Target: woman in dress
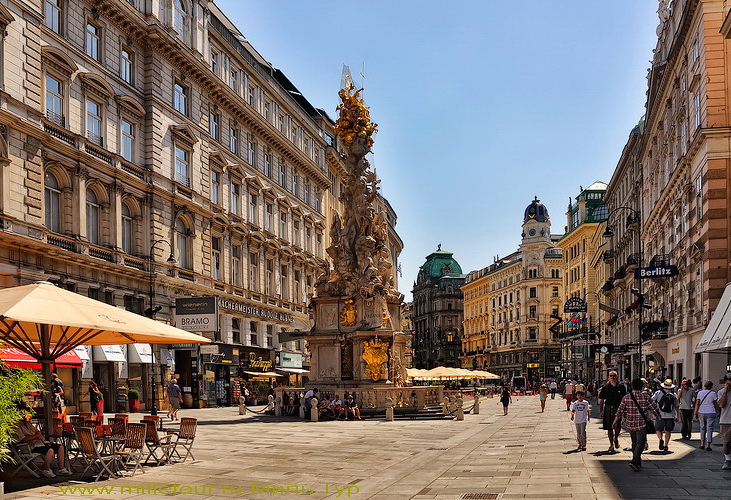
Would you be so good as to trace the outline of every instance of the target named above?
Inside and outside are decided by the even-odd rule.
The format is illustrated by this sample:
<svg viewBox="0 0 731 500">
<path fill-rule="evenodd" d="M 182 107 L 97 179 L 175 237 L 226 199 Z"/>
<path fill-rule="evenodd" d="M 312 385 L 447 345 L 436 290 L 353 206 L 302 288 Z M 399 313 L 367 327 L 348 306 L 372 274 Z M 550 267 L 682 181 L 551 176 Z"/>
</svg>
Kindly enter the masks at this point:
<svg viewBox="0 0 731 500">
<path fill-rule="evenodd" d="M 504 386 L 503 389 L 500 400 L 503 406 L 504 414 L 505 415 L 509 414 L 508 413 L 508 407 L 510 402 L 511 404 L 512 400 L 512 399 L 509 388 L 508 386 Z"/>
<path fill-rule="evenodd" d="M 546 401 L 548 397 L 548 387 L 545 383 L 540 386 L 539 393 L 539 397 L 541 408 L 541 412 L 544 412 Z"/>
<path fill-rule="evenodd" d="M 100 421 L 103 419 L 104 407 L 104 399 L 103 395 L 98 386 L 92 379 L 89 383 L 89 392 L 91 408 L 92 413 L 97 416 Z"/>
</svg>

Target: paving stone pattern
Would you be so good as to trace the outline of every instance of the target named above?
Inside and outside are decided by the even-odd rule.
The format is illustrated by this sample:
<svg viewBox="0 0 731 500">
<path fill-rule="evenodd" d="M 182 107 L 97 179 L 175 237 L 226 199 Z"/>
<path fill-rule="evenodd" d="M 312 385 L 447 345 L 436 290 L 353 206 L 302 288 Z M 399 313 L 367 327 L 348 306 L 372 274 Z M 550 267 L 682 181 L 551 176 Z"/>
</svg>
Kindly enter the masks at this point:
<svg viewBox="0 0 731 500">
<path fill-rule="evenodd" d="M 336 498 L 378 499 L 418 499 L 455 500 L 459 499 L 564 498 L 600 499 L 625 498 L 671 499 L 678 498 L 731 499 L 731 471 L 720 471 L 723 458 L 717 437 L 712 452 L 697 449 L 698 441 L 672 440 L 669 453 L 657 451 L 657 437 L 649 437 L 650 450 L 644 454 L 642 472 L 636 473 L 627 467 L 630 451 L 607 454 L 608 441 L 598 418 L 588 423 L 588 451 L 577 453 L 572 424 L 562 399 L 548 400 L 545 413 L 541 413 L 537 396 L 515 397 L 508 416 L 503 416 L 498 399 L 482 399 L 481 415 L 466 415 L 465 420 L 395 421 L 309 422 L 256 415 L 239 416 L 236 408 L 183 410 L 180 415 L 200 418 L 194 450 L 196 460 L 160 467 L 145 467 L 146 474 L 94 483 L 73 480 L 34 488 L 44 482 L 20 475 L 6 484 L 6 490 L 23 489 L 4 496 L 9 499 L 45 499 L 61 495 L 59 485 L 112 487 L 111 493 L 65 494 L 64 498 L 111 498 L 240 499 L 261 499 L 295 495 L 287 486 L 303 487 L 315 493 L 301 496 L 312 500 Z M 158 488 L 178 484 L 177 495 L 165 495 Z M 623 431 L 619 441 L 624 448 L 629 448 L 629 435 Z"/>
</svg>

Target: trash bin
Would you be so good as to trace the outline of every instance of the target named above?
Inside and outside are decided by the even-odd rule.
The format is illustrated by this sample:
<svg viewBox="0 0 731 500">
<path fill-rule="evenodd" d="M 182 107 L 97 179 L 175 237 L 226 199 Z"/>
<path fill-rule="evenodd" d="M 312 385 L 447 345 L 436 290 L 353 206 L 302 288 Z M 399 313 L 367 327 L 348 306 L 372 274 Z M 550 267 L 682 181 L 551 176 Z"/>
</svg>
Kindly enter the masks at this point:
<svg viewBox="0 0 731 500">
<path fill-rule="evenodd" d="M 186 408 L 192 408 L 193 406 L 193 397 L 191 393 L 184 393 L 183 396 L 183 406 Z"/>
<path fill-rule="evenodd" d="M 127 413 L 128 410 L 127 405 L 128 403 L 127 388 L 123 386 L 117 387 L 116 404 L 118 414 L 119 413 Z"/>
</svg>

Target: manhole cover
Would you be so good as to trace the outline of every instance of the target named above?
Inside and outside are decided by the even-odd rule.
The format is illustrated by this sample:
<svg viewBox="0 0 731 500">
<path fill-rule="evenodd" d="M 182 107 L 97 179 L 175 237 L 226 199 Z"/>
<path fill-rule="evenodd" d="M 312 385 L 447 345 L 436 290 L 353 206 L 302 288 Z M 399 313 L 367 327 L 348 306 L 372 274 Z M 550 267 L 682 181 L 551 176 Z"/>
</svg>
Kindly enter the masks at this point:
<svg viewBox="0 0 731 500">
<path fill-rule="evenodd" d="M 490 493 L 466 493 L 461 496 L 459 500 L 498 500 L 498 494 Z"/>
</svg>

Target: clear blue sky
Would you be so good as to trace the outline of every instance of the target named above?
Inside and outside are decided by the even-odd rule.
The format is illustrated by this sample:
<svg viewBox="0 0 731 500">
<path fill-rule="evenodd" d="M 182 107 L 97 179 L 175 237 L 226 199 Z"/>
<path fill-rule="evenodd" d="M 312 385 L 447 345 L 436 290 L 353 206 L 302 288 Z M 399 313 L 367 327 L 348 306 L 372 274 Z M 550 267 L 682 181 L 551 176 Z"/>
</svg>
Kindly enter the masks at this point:
<svg viewBox="0 0 731 500">
<path fill-rule="evenodd" d="M 631 129 L 644 113 L 647 69 L 656 43 L 657 0 L 616 0 L 601 2 L 583 0 L 523 1 L 471 0 L 450 1 L 372 0 L 362 2 L 283 0 L 220 0 L 216 2 L 265 59 L 284 72 L 311 102 L 335 117 L 343 63 L 349 65 L 356 83 L 360 82 L 361 63 L 365 62 L 365 99 L 379 128 L 374 147 L 374 160 L 384 193 L 398 215 L 397 229 L 404 242 L 400 288 L 409 300 L 413 281 L 426 256 L 442 244 L 442 249 L 453 252 L 465 273 L 491 264 L 495 255 L 503 256 L 518 248 L 523 211 L 536 194 L 547 207 L 552 218 L 552 233 L 564 233 L 568 199 L 596 180 L 608 182 Z"/>
</svg>

